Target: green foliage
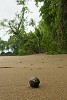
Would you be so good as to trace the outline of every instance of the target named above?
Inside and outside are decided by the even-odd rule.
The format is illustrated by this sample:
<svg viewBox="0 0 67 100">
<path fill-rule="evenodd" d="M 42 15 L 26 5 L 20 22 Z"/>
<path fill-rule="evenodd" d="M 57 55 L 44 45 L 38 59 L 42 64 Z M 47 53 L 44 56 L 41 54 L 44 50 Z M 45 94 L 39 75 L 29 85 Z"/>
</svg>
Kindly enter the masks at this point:
<svg viewBox="0 0 67 100">
<path fill-rule="evenodd" d="M 32 18 L 29 23 L 29 25 L 34 27 L 35 26 L 35 22 Z"/>
<path fill-rule="evenodd" d="M 25 2 L 24 1 L 26 0 L 17 0 L 17 2 L 19 5 L 23 4 L 23 6 Z"/>
<path fill-rule="evenodd" d="M 0 51 L 3 52 L 6 48 L 6 41 L 1 40 L 1 37 L 0 40 Z"/>
<path fill-rule="evenodd" d="M 28 23 L 26 18 L 25 17 L 26 12 L 27 14 L 28 8 L 26 6 L 26 1 L 29 1 L 27 0 L 17 0 L 17 3 L 20 5 L 22 5 L 22 10 L 18 15 L 17 13 L 15 19 L 9 21 L 4 19 L 5 20 L 1 21 L 0 25 L 3 27 L 7 26 L 9 28 L 8 33 L 12 35 L 10 37 L 8 41 L 9 42 L 4 41 L 0 39 L 0 49 L 2 52 L 1 56 L 2 55 L 27 55 L 37 53 L 45 53 L 47 52 L 49 54 L 58 54 L 67 53 L 67 30 L 66 26 L 67 22 L 66 15 L 67 15 L 66 10 L 67 12 L 67 8 L 66 4 L 67 5 L 66 1 L 63 2 L 60 0 L 34 0 L 37 2 L 35 3 L 42 2 L 43 2 L 43 6 L 40 9 L 40 14 L 42 17 L 41 21 L 40 21 L 38 26 L 36 28 L 35 24 L 36 24 L 34 20 L 32 18 L 29 24 Z M 35 25 L 35 30 L 36 31 L 27 33 L 26 34 L 25 27 L 27 21 L 27 25 L 32 25 L 34 27 Z M 4 50 L 8 50 L 8 52 L 6 53 L 4 53 Z M 10 49 L 12 52 L 11 54 L 9 51 Z M 65 4 L 63 3 L 65 2 Z"/>
<path fill-rule="evenodd" d="M 65 16 L 67 15 L 67 1 L 66 0 L 62 1 L 64 0 L 34 0 L 37 2 L 44 2 L 43 6 L 40 8 L 40 13 L 42 17 L 43 21 L 44 19 L 44 24 L 46 25 L 48 32 L 45 33 L 48 34 L 51 39 L 50 38 L 51 41 L 49 46 L 50 50 L 49 48 L 48 51 L 51 51 L 49 50 L 57 52 L 58 51 L 63 51 L 61 52 L 66 51 L 67 51 L 66 44 L 67 46 L 67 29 L 66 31 L 67 27 L 66 29 L 67 24 L 66 26 L 67 20 Z M 47 39 L 47 43 L 48 42 L 47 44 L 49 43 Z"/>
</svg>

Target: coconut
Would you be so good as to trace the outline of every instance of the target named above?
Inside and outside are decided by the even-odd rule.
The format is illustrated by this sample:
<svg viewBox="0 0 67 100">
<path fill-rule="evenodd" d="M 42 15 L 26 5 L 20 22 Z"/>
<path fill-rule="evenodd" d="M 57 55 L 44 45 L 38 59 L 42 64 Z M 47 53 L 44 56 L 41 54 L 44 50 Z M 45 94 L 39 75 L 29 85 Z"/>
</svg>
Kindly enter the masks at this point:
<svg viewBox="0 0 67 100">
<path fill-rule="evenodd" d="M 30 86 L 33 87 L 37 88 L 39 86 L 40 82 L 40 80 L 36 77 L 32 77 L 29 81 Z"/>
</svg>

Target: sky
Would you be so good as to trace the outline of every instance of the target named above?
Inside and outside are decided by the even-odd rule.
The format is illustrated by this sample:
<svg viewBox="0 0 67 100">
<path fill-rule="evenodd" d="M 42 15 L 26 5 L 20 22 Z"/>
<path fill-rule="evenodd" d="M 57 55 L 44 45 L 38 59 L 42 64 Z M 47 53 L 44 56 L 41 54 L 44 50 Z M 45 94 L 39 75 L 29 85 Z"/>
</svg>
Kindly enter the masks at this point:
<svg viewBox="0 0 67 100">
<path fill-rule="evenodd" d="M 16 13 L 21 11 L 22 6 L 17 5 L 16 0 L 0 0 L 0 21 L 4 19 L 10 19 L 8 20 L 13 19 L 14 19 Z M 34 19 L 36 23 L 38 23 L 40 19 L 41 19 L 39 15 L 40 15 L 38 11 L 40 10 L 35 6 L 35 4 L 33 0 L 29 1 L 31 2 L 28 2 L 28 6 L 29 8 L 32 13 L 31 12 L 28 16 L 28 19 L 33 18 Z M 0 31 L 0 37 L 4 40 L 8 40 L 9 36 L 10 35 L 6 34 L 6 30 L 8 29 L 4 30 L 5 29 L 1 30 Z M 32 30 L 32 29 L 30 26 L 28 31 Z M 4 35 L 5 34 L 7 35 Z"/>
</svg>

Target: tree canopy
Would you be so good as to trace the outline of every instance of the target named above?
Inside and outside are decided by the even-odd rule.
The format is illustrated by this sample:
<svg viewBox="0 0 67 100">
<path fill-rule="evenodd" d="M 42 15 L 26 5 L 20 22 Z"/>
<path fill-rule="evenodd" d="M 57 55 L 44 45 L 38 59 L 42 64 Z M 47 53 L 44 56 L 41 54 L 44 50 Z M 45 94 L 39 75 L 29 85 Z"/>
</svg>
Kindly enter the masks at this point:
<svg viewBox="0 0 67 100">
<path fill-rule="evenodd" d="M 39 10 L 40 14 L 41 17 L 42 15 L 42 19 L 40 21 L 38 26 L 36 26 L 34 21 L 32 18 L 30 22 L 27 21 L 27 18 L 25 18 L 25 15 L 28 11 L 28 9 L 26 5 L 26 2 L 30 1 L 28 0 L 17 0 L 17 4 L 20 5 L 22 5 L 22 9 L 20 13 L 16 15 L 15 19 L 11 20 L 5 20 L 1 21 L 0 25 L 4 27 L 8 27 L 9 28 L 8 33 L 8 34 L 12 34 L 8 40 L 7 42 L 0 39 L 0 49 L 3 53 L 3 50 L 7 49 L 9 51 L 10 48 L 13 54 L 11 55 L 24 55 L 38 53 L 47 53 L 54 54 L 63 53 L 67 53 L 67 26 L 66 28 L 67 24 L 67 2 L 66 0 L 62 1 L 64 0 L 35 0 L 37 6 L 39 2 L 43 2 L 43 4 L 40 8 Z M 25 29 L 26 25 L 33 25 L 31 26 L 35 28 L 35 31 L 33 32 L 31 31 L 27 33 Z"/>
</svg>

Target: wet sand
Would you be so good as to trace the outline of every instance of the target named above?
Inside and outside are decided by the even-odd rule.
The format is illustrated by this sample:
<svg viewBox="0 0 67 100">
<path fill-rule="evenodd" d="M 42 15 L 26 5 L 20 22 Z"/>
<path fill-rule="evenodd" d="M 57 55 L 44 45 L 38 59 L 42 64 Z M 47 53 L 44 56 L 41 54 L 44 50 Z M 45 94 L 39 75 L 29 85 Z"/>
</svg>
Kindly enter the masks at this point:
<svg viewBox="0 0 67 100">
<path fill-rule="evenodd" d="M 66 54 L 58 55 L 54 55 L 38 54 L 34 54 L 36 55 L 20 56 L 0 56 L 0 100 L 67 100 L 67 56 Z M 39 88 L 31 88 L 29 85 L 29 80 L 32 76 L 36 76 L 40 79 L 40 83 Z"/>
</svg>

